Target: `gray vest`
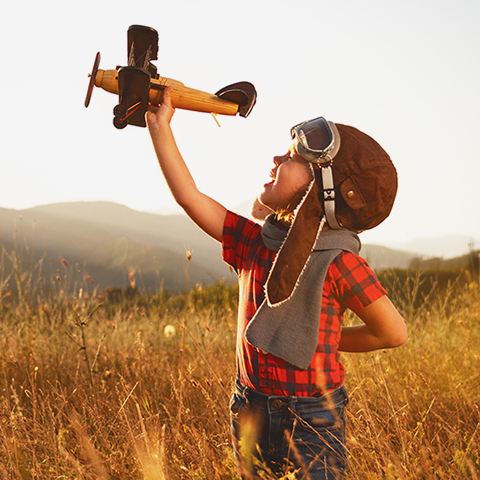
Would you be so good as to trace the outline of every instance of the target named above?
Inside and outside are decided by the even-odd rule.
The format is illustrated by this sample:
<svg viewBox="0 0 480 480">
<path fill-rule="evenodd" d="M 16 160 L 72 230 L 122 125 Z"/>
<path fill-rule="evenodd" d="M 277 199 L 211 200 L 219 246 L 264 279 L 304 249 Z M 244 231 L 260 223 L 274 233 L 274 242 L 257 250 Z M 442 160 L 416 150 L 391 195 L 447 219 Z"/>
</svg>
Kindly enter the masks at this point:
<svg viewBox="0 0 480 480">
<path fill-rule="evenodd" d="M 321 311 L 323 286 L 328 267 L 335 257 L 342 251 L 346 251 L 358 254 L 361 246 L 359 237 L 353 232 L 346 230 L 322 230 L 318 238 L 291 297 L 282 303 L 274 306 L 269 305 L 266 299 L 262 303 L 246 329 L 245 336 L 246 340 L 255 347 L 264 351 L 270 353 L 303 370 L 308 368 L 314 355 L 317 346 Z M 286 233 L 267 220 L 262 228 L 262 235 L 265 245 L 272 250 L 278 250 L 285 239 Z"/>
</svg>

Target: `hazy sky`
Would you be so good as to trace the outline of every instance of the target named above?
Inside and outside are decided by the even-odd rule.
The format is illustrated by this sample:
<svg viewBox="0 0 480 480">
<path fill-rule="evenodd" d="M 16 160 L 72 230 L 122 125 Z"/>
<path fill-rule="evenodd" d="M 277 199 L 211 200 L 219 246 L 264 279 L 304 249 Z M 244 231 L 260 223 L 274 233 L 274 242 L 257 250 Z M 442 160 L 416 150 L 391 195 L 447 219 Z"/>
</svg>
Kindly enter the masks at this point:
<svg viewBox="0 0 480 480">
<path fill-rule="evenodd" d="M 86 110 L 83 104 L 96 51 L 102 54 L 101 68 L 108 69 L 127 64 L 127 30 L 130 24 L 150 25 L 160 33 L 159 58 L 155 63 L 161 75 L 182 81 L 185 85 L 212 93 L 233 82 L 247 80 L 255 85 L 259 99 L 250 117 L 219 117 L 221 129 L 209 114 L 177 110 L 172 124 L 180 148 L 200 188 L 230 208 L 256 196 L 268 177 L 274 155 L 283 154 L 288 147 L 290 126 L 321 114 L 330 120 L 355 126 L 372 136 L 390 153 L 399 174 L 399 191 L 392 215 L 380 227 L 364 234 L 364 241 L 378 242 L 448 234 L 464 234 L 480 239 L 480 28 L 480 2 L 476 0 L 351 0 L 325 1 L 243 0 L 239 2 L 203 0 L 148 1 L 89 1 L 77 2 L 0 0 L 0 42 L 2 49 L 0 76 L 2 99 L 0 122 L 0 207 L 19 209 L 56 202 L 105 200 L 121 203 L 138 210 L 171 213 L 174 203 L 158 168 L 147 129 L 132 127 L 117 131 L 112 124 L 112 110 L 118 98 L 95 87 L 90 107 Z"/>
</svg>

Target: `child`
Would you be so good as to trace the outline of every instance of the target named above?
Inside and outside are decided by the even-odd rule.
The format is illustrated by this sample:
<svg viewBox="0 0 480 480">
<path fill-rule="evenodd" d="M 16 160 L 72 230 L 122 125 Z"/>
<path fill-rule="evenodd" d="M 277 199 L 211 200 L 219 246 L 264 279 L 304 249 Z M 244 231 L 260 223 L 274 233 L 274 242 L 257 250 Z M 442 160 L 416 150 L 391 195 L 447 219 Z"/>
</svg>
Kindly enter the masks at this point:
<svg viewBox="0 0 480 480">
<path fill-rule="evenodd" d="M 148 109 L 147 122 L 160 165 L 173 196 L 197 225 L 223 245 L 223 257 L 236 271 L 239 277 L 239 306 L 237 344 L 237 377 L 231 408 L 233 446 L 242 478 L 276 478 L 293 472 L 294 478 L 325 479 L 342 478 L 346 467 L 345 428 L 344 410 L 349 400 L 343 383 L 345 375 L 338 351 L 362 352 L 399 346 L 407 340 L 406 325 L 365 261 L 358 256 L 360 245 L 357 233 L 377 225 L 387 217 L 392 207 L 397 187 L 396 172 L 387 154 L 374 140 L 354 128 L 327 122 L 321 117 L 292 128 L 293 143 L 285 154 L 275 157 L 270 182 L 264 185 L 256 206 L 261 215 L 262 225 L 232 213 L 197 189 L 176 145 L 170 126 L 173 111 L 170 86 L 165 92 L 163 105 Z M 365 323 L 359 326 L 342 327 L 343 314 L 348 307 Z"/>
</svg>

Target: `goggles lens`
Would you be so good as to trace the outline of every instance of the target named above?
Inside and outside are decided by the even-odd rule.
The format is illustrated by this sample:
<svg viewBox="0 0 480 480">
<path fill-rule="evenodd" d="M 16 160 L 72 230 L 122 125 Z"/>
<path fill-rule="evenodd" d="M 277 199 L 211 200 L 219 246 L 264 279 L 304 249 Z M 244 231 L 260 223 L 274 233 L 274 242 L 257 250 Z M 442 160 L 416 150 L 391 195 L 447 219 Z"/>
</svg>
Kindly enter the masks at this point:
<svg viewBox="0 0 480 480">
<path fill-rule="evenodd" d="M 336 137 L 329 122 L 323 116 L 307 121 L 293 127 L 291 130 L 292 139 L 294 139 L 296 148 L 298 152 L 305 160 L 316 163 L 323 164 L 329 164 L 333 158 L 332 152 L 335 148 L 336 141 Z"/>
</svg>

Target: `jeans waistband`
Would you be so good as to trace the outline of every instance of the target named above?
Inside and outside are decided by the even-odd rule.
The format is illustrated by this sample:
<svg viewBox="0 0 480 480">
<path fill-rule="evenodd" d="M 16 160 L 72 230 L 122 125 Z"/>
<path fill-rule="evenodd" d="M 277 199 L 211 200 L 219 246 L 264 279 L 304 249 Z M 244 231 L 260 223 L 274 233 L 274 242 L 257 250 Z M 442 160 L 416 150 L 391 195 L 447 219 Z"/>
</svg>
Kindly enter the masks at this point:
<svg viewBox="0 0 480 480">
<path fill-rule="evenodd" d="M 260 392 L 242 384 L 238 378 L 235 381 L 236 392 L 248 401 L 266 405 L 271 404 L 277 409 L 289 406 L 293 408 L 296 406 L 321 406 L 322 404 L 337 403 L 348 398 L 347 390 L 343 385 L 334 390 L 326 392 L 325 394 L 318 396 L 305 397 L 301 396 L 281 396 L 271 395 Z"/>
</svg>

